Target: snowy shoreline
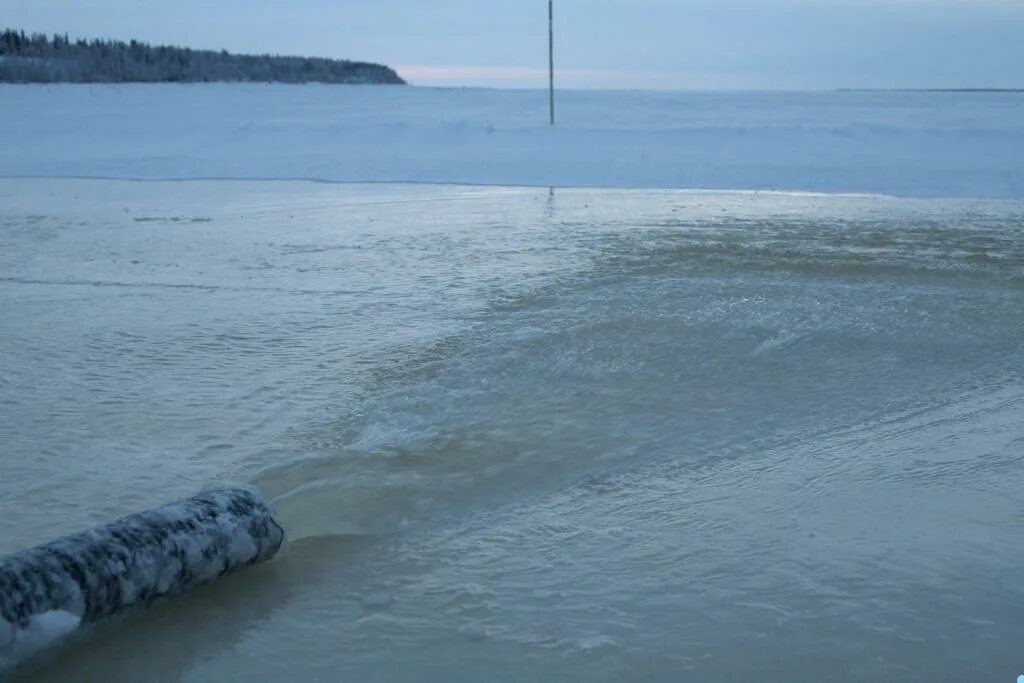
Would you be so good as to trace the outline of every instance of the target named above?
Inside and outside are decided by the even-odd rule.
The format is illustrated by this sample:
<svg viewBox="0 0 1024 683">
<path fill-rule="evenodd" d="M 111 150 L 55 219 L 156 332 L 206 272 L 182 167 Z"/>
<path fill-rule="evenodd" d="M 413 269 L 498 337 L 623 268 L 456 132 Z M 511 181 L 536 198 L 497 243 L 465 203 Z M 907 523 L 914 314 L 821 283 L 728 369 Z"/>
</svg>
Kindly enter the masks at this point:
<svg viewBox="0 0 1024 683">
<path fill-rule="evenodd" d="M 209 84 L 205 85 L 120 85 L 0 86 L 0 142 L 4 147 L 0 176 L 164 180 L 205 179 L 382 182 L 510 186 L 779 191 L 933 197 L 1024 198 L 1024 98 L 1011 93 L 824 92 L 820 93 L 685 93 L 570 91 L 559 94 L 559 126 L 551 130 L 545 120 L 545 92 L 458 89 Z"/>
</svg>

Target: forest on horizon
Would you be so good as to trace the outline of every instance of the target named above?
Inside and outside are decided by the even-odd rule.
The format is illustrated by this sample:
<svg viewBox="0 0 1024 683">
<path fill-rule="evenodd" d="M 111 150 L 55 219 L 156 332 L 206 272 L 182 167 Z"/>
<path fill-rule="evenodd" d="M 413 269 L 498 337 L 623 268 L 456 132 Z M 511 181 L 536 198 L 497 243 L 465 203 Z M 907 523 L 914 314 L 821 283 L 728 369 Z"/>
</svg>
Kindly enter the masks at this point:
<svg viewBox="0 0 1024 683">
<path fill-rule="evenodd" d="M 327 58 L 233 54 L 223 50 L 199 50 L 169 46 L 154 46 L 134 40 L 129 41 L 70 39 L 67 34 L 48 35 L 7 29 L 0 34 L 0 82 L 15 83 L 113 83 L 262 82 L 352 84 L 405 84 L 404 80 L 391 68 L 380 64 Z"/>
</svg>

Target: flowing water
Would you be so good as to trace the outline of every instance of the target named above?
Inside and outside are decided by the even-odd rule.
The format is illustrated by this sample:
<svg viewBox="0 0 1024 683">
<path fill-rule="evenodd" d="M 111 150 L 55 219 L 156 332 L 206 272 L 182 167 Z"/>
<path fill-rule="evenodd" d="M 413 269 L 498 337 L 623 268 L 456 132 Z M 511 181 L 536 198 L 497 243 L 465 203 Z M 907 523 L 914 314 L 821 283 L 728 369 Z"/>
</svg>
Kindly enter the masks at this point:
<svg viewBox="0 0 1024 683">
<path fill-rule="evenodd" d="M 279 560 L 93 633 L 35 671 L 39 681 L 258 681 L 648 680 L 657 681 L 1013 681 L 1024 666 L 1024 203 L 855 196 L 232 182 L 147 183 L 3 179 L 0 201 L 0 553 L 224 483 L 254 483 L 274 502 L 292 540 Z"/>
</svg>

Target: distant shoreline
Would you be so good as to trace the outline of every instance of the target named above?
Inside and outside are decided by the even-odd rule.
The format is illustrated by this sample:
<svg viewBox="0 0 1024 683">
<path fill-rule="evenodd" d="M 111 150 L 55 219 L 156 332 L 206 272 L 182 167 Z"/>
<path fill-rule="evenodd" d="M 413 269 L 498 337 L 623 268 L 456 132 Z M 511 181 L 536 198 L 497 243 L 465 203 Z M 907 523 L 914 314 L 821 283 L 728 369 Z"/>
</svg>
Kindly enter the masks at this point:
<svg viewBox="0 0 1024 683">
<path fill-rule="evenodd" d="M 0 83 L 191 83 L 214 82 L 360 84 L 406 84 L 394 69 L 381 64 L 336 59 L 269 55 L 234 54 L 223 50 L 199 50 L 129 41 L 70 39 L 66 34 L 50 36 L 9 29 L 0 32 Z"/>
<path fill-rule="evenodd" d="M 987 93 L 1024 93 L 1024 88 L 839 88 L 836 92 L 872 92 L 927 93 L 976 93 L 980 94 Z"/>
</svg>

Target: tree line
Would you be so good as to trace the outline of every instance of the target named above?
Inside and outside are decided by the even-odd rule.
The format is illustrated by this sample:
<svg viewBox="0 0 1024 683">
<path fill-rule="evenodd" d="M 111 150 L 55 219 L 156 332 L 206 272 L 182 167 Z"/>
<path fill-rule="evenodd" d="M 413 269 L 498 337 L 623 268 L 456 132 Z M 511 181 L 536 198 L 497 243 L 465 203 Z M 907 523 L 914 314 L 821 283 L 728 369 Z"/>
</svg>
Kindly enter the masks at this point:
<svg viewBox="0 0 1024 683">
<path fill-rule="evenodd" d="M 266 55 L 239 55 L 223 51 L 203 50 L 166 46 L 154 46 L 134 40 L 127 42 L 108 40 L 70 40 L 67 34 L 50 36 L 7 29 L 0 36 L 0 82 L 17 83 L 59 83 L 200 82 L 259 82 L 357 84 L 401 84 L 405 83 L 394 70 L 384 65 L 343 60 Z"/>
</svg>

